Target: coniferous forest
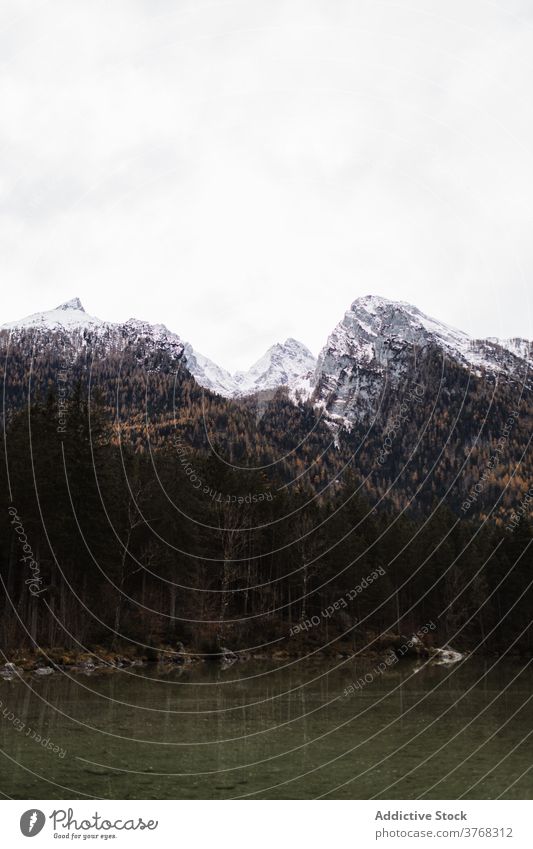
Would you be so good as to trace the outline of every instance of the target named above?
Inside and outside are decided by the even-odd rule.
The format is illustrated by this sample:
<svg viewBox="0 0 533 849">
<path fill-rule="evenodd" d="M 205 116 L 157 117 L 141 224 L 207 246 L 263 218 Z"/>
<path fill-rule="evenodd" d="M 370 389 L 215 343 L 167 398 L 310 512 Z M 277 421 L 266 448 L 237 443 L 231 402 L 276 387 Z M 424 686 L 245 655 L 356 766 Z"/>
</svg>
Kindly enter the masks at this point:
<svg viewBox="0 0 533 849">
<path fill-rule="evenodd" d="M 259 655 L 340 653 L 377 648 L 393 635 L 411 634 L 432 621 L 434 642 L 488 653 L 532 653 L 533 643 L 531 624 L 531 526 L 526 513 L 512 526 L 499 509 L 491 517 L 483 499 L 465 516 L 460 495 L 443 496 L 433 475 L 429 489 L 418 486 L 447 422 L 444 409 L 431 423 L 433 434 L 418 448 L 417 465 L 406 467 L 399 444 L 373 477 L 357 450 L 357 433 L 336 438 L 308 405 L 293 405 L 283 392 L 238 403 L 202 391 L 184 368 L 172 374 L 139 366 L 132 360 L 117 378 L 109 361 L 69 373 L 68 393 L 57 393 L 58 363 L 42 361 L 8 385 L 1 486 L 1 576 L 5 592 L 2 643 L 8 651 L 46 647 L 77 651 L 99 647 L 145 658 L 182 648 L 198 656 L 216 656 L 223 647 Z M 366 455 L 377 454 L 379 438 L 365 442 Z M 403 485 L 389 485 L 398 468 L 403 469 Z M 448 451 L 443 467 L 453 466 L 453 455 Z M 505 490 L 501 480 L 493 479 L 489 486 Z"/>
</svg>

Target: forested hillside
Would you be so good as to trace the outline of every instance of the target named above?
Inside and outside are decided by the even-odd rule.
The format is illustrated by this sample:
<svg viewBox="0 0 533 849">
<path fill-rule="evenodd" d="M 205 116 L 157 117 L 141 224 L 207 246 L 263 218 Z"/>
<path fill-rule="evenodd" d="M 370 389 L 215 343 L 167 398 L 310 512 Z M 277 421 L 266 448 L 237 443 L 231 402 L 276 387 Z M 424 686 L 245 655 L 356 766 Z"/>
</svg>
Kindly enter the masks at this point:
<svg viewBox="0 0 533 849">
<path fill-rule="evenodd" d="M 412 633 L 430 620 L 436 623 L 435 639 L 491 651 L 531 651 L 531 526 L 526 512 L 512 531 L 503 524 L 525 487 L 531 459 L 526 438 L 531 416 L 524 399 L 515 398 L 513 386 L 487 388 L 456 368 L 439 379 L 431 356 L 421 364 L 416 384 L 406 388 L 405 398 L 385 397 L 374 426 L 365 433 L 332 431 L 309 404 L 294 406 L 283 392 L 235 403 L 201 390 L 183 367 L 169 368 L 164 359 L 148 364 L 132 353 L 69 365 L 61 382 L 62 362 L 49 356 L 31 359 L 21 351 L 10 358 L 5 395 L 6 426 L 2 466 L 1 575 L 7 593 L 2 621 L 2 645 L 87 646 L 175 646 L 180 640 L 198 652 L 217 652 L 221 644 L 260 651 L 356 650 L 388 633 Z M 507 425 L 508 433 L 500 463 L 470 509 L 461 509 L 470 488 L 479 479 Z M 409 393 L 409 413 L 383 450 L 386 429 Z M 38 563 L 38 583 L 28 592 L 32 563 Z"/>
</svg>

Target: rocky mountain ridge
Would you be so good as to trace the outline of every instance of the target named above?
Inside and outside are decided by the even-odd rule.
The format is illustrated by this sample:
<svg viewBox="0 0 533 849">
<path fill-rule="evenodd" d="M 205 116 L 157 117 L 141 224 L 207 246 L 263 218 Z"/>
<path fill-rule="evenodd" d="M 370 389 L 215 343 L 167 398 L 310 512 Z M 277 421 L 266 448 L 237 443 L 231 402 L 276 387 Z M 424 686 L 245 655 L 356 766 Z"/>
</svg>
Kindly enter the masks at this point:
<svg viewBox="0 0 533 849">
<path fill-rule="evenodd" d="M 457 366 L 476 379 L 483 377 L 490 382 L 513 382 L 531 390 L 533 361 L 530 342 L 524 339 L 500 340 L 492 338 L 478 339 L 429 317 L 412 305 L 371 295 L 356 299 L 329 337 L 319 356 L 312 389 L 312 402 L 321 408 L 332 423 L 349 428 L 356 422 L 369 421 L 375 416 L 385 389 L 400 392 L 410 382 L 416 382 L 421 362 L 431 353 L 440 359 L 443 375 L 450 366 Z"/>
<path fill-rule="evenodd" d="M 492 337 L 478 340 L 429 316 L 408 303 L 371 295 L 357 298 L 329 336 L 316 361 L 304 344 L 292 338 L 274 345 L 247 371 L 232 374 L 195 350 L 192 345 L 162 325 L 131 319 L 122 324 L 104 321 L 85 312 L 79 298 L 74 298 L 47 312 L 33 314 L 19 321 L 4 324 L 1 329 L 9 339 L 29 343 L 38 350 L 58 343 L 77 352 L 90 348 L 99 352 L 120 351 L 128 346 L 137 352 L 138 361 L 156 370 L 162 357 L 169 356 L 171 362 L 184 364 L 200 386 L 227 398 L 238 398 L 286 387 L 293 402 L 310 401 L 334 428 L 344 427 L 350 430 L 354 424 L 373 419 L 386 387 L 400 392 L 402 386 L 415 382 L 421 360 L 431 352 L 441 358 L 443 370 L 452 363 L 477 378 L 515 383 L 530 390 L 533 355 L 531 341 L 518 338 L 500 340 Z"/>
<path fill-rule="evenodd" d="M 154 324 L 132 318 L 122 324 L 104 321 L 87 313 L 77 296 L 49 311 L 32 314 L 20 320 L 4 324 L 0 327 L 13 341 L 26 340 L 38 350 L 57 345 L 78 351 L 91 347 L 100 352 L 119 351 L 127 345 L 139 346 L 139 357 L 153 366 L 154 354 L 167 352 L 174 361 L 181 360 L 201 386 L 225 397 L 240 397 L 285 386 L 291 388 L 302 379 L 309 379 L 316 367 L 316 360 L 306 346 L 291 338 L 270 347 L 263 356 L 247 370 L 231 374 L 194 349 L 192 345 L 162 324 Z"/>
</svg>

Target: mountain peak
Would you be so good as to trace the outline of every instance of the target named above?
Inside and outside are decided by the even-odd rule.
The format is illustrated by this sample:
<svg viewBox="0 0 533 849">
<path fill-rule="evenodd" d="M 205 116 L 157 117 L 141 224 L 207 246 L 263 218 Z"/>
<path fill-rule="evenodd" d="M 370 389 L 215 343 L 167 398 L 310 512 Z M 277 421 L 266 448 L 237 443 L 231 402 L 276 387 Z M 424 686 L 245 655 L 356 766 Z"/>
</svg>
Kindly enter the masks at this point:
<svg viewBox="0 0 533 849">
<path fill-rule="evenodd" d="M 75 297 L 59 305 L 55 310 L 76 310 L 85 313 L 85 310 L 79 298 Z"/>
<path fill-rule="evenodd" d="M 43 312 L 35 313 L 17 321 L 2 325 L 1 329 L 16 330 L 22 331 L 26 329 L 33 328 L 43 331 L 77 331 L 107 326 L 105 322 L 96 317 L 87 314 L 79 298 L 75 297 L 61 304 L 54 309 Z"/>
<path fill-rule="evenodd" d="M 353 329 L 358 337 L 367 340 L 378 337 L 391 338 L 413 344 L 423 344 L 429 341 L 436 341 L 455 354 L 460 352 L 464 359 L 470 359 L 464 354 L 470 349 L 472 341 L 468 334 L 431 317 L 423 312 L 417 307 L 405 301 L 397 301 L 375 295 L 368 295 L 355 299 L 340 325 Z"/>
<path fill-rule="evenodd" d="M 350 307 L 350 311 L 357 312 L 362 310 L 372 315 L 385 312 L 388 310 L 398 310 L 410 312 L 419 312 L 418 308 L 408 302 L 400 300 L 394 300 L 378 295 L 365 295 L 357 298 L 353 301 Z"/>
<path fill-rule="evenodd" d="M 285 349 L 290 349 L 298 351 L 304 352 L 310 356 L 313 356 L 305 344 L 296 339 L 292 337 L 288 337 L 283 344 L 279 346 Z"/>
<path fill-rule="evenodd" d="M 239 397 L 266 390 L 271 391 L 283 386 L 288 387 L 291 391 L 295 386 L 302 391 L 304 382 L 309 380 L 316 367 L 316 359 L 306 346 L 297 340 L 289 337 L 284 343 L 279 342 L 269 347 L 263 356 L 246 371 L 238 371 L 233 374 L 220 367 L 188 345 L 184 348 L 189 369 L 199 384 L 226 397 Z"/>
<path fill-rule="evenodd" d="M 315 400 L 326 408 L 331 419 L 348 427 L 376 413 L 385 383 L 398 391 L 417 371 L 421 359 L 431 350 L 440 354 L 443 369 L 450 362 L 468 370 L 475 378 L 489 373 L 505 379 L 510 373 L 523 380 L 523 371 L 532 361 L 532 347 L 527 340 L 492 340 L 474 339 L 466 333 L 427 315 L 415 306 L 403 301 L 395 301 L 375 295 L 367 295 L 356 299 L 329 337 L 319 356 L 315 384 Z"/>
</svg>

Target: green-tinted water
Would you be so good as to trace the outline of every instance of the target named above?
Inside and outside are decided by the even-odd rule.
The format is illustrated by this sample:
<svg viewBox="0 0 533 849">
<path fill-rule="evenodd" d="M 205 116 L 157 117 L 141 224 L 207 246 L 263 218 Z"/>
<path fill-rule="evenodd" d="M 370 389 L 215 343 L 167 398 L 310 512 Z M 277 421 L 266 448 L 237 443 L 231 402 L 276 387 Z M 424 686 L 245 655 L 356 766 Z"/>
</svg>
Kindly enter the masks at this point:
<svg viewBox="0 0 533 849">
<path fill-rule="evenodd" d="M 280 663 L 246 662 L 223 670 L 202 665 L 186 670 L 163 670 L 155 666 L 91 675 L 54 675 L 0 682 L 0 791 L 11 798 L 228 798 L 246 796 L 261 798 L 311 798 L 329 794 L 329 798 L 496 798 L 532 798 L 533 790 L 532 754 L 533 704 L 533 672 L 523 664 L 469 659 L 457 665 L 416 667 L 409 663 L 399 664 L 349 696 L 343 694 L 352 681 L 372 670 L 375 664 L 333 661 Z M 45 749 L 32 733 L 41 733 L 59 752 Z"/>
</svg>

